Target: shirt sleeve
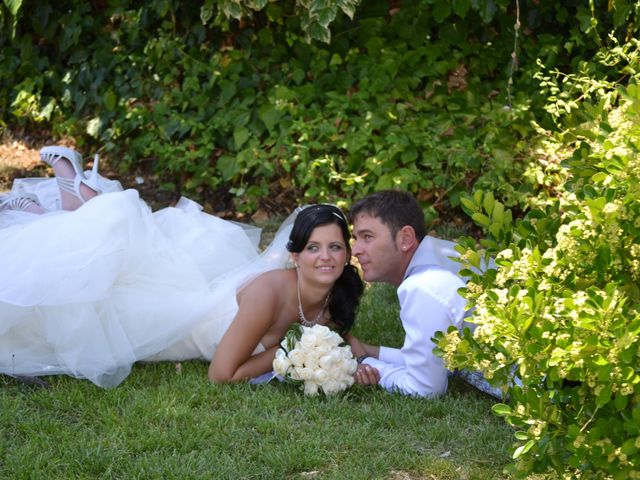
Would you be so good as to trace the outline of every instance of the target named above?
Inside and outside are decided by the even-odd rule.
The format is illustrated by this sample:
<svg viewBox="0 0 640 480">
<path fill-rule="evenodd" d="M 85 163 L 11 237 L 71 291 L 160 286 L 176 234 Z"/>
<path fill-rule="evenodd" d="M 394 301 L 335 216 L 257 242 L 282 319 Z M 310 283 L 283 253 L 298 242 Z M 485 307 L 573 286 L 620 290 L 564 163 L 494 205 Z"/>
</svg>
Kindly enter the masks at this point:
<svg viewBox="0 0 640 480">
<path fill-rule="evenodd" d="M 435 346 L 431 339 L 437 331 L 446 331 L 451 324 L 460 327 L 464 313 L 464 299 L 456 292 L 463 283 L 457 276 L 447 272 L 437 270 L 406 279 L 397 291 L 400 302 L 400 315 L 405 333 L 404 345 L 399 349 L 381 347 L 378 359 L 367 358 L 364 362 L 378 369 L 381 376 L 379 383 L 384 389 L 400 392 L 407 395 L 428 396 L 445 393 L 447 386 L 447 371 L 443 364 L 442 359 L 434 355 L 432 351 Z"/>
<path fill-rule="evenodd" d="M 391 363 L 404 364 L 404 358 L 401 349 L 382 346 L 380 348 L 378 358 L 383 361 L 387 363 Z"/>
</svg>

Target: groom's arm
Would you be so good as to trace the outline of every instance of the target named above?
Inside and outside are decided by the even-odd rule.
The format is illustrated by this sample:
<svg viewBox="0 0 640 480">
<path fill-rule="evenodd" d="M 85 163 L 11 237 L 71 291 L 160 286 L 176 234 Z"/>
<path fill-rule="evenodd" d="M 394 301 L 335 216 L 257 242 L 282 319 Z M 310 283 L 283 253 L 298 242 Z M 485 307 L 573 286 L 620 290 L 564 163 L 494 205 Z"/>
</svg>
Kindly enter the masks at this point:
<svg viewBox="0 0 640 480">
<path fill-rule="evenodd" d="M 429 396 L 444 393 L 447 387 L 447 371 L 441 359 L 433 354 L 434 345 L 431 339 L 437 331 L 446 331 L 450 325 L 458 326 L 464 314 L 465 301 L 457 292 L 458 288 L 463 285 L 462 281 L 451 273 L 436 269 L 428 271 L 407 279 L 398 290 L 401 309 L 400 314 L 405 333 L 405 339 L 402 348 L 396 349 L 381 347 L 378 359 L 370 358 L 363 361 L 378 370 L 381 376 L 379 383 L 383 388 L 409 395 Z"/>
</svg>

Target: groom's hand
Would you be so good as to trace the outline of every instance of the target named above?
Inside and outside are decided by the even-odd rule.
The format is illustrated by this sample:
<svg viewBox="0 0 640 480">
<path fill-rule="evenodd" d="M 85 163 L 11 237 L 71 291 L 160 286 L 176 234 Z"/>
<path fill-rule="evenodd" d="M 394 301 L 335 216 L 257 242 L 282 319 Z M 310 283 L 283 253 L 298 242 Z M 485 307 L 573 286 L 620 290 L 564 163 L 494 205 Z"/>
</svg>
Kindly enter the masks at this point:
<svg viewBox="0 0 640 480">
<path fill-rule="evenodd" d="M 376 368 L 366 364 L 362 363 L 358 367 L 354 376 L 355 382 L 362 385 L 376 385 L 380 379 L 380 373 Z"/>
</svg>

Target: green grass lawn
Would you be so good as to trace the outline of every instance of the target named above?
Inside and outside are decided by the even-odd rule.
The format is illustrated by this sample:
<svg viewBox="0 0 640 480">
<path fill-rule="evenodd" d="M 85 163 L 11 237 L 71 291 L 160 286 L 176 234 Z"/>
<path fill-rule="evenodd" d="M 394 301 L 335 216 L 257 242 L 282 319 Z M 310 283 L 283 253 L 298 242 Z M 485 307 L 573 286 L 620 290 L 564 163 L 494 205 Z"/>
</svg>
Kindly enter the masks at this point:
<svg viewBox="0 0 640 480">
<path fill-rule="evenodd" d="M 127 380 L 115 389 L 104 390 L 86 381 L 61 376 L 43 378 L 50 384 L 49 388 L 28 387 L 9 377 L 0 377 L 0 478 L 82 478 L 279 479 L 283 478 L 388 479 L 503 479 L 502 469 L 509 461 L 510 429 L 489 411 L 494 401 L 455 379 L 444 397 L 432 399 L 410 398 L 359 385 L 336 397 L 306 397 L 291 384 L 237 385 L 213 385 L 206 380 L 207 366 L 202 362 L 184 362 L 178 367 L 172 363 L 136 365 Z M 402 339 L 393 288 L 375 285 L 366 292 L 356 333 L 364 339 L 398 346 Z"/>
</svg>

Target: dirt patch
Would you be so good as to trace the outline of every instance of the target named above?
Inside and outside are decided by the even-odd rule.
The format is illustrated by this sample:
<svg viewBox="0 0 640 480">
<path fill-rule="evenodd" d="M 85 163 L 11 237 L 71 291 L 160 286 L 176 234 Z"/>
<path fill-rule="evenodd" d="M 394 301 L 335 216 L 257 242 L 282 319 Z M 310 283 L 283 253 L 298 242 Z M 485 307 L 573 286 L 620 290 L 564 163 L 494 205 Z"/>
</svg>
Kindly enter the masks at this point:
<svg viewBox="0 0 640 480">
<path fill-rule="evenodd" d="M 40 161 L 37 148 L 25 141 L 6 137 L 0 145 L 0 192 L 4 192 L 10 189 L 14 178 L 38 176 L 46 176 L 46 165 L 43 165 Z"/>
</svg>

